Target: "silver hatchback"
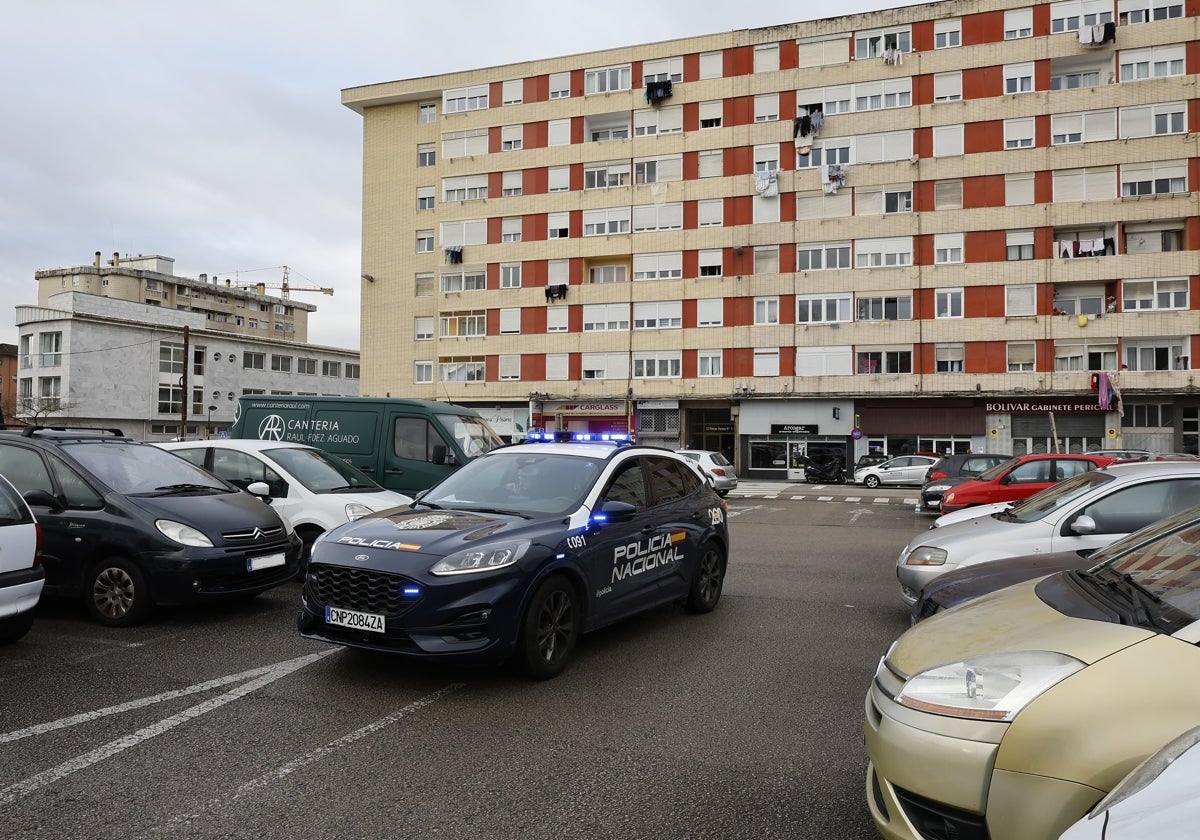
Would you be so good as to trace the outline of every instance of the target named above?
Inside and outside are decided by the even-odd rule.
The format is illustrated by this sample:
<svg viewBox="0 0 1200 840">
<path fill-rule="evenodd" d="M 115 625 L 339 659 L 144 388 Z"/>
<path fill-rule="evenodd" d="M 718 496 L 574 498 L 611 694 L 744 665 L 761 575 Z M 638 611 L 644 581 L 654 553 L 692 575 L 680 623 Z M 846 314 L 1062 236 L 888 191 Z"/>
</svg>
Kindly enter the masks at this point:
<svg viewBox="0 0 1200 840">
<path fill-rule="evenodd" d="M 683 449 L 676 452 L 692 461 L 698 468 L 712 488 L 722 497 L 738 486 L 738 478 L 733 465 L 720 451 L 694 450 Z"/>
</svg>

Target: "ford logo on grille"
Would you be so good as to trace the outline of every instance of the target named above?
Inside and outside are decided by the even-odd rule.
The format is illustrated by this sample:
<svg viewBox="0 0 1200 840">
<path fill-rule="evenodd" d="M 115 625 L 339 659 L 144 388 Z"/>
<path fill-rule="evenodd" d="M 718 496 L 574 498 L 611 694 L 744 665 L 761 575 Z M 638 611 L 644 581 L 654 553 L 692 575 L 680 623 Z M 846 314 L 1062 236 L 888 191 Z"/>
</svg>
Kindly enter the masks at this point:
<svg viewBox="0 0 1200 840">
<path fill-rule="evenodd" d="M 354 555 L 354 559 L 357 561 L 366 561 L 370 559 L 370 556 L 365 554 Z"/>
</svg>

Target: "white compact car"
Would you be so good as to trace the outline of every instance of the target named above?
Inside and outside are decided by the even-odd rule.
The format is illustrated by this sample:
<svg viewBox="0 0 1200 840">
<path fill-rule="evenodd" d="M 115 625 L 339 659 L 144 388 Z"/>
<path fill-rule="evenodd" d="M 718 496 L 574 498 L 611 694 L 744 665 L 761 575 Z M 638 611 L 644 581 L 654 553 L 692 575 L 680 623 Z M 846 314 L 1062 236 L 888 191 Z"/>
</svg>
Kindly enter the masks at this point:
<svg viewBox="0 0 1200 840">
<path fill-rule="evenodd" d="M 276 511 L 290 520 L 305 545 L 300 566 L 306 566 L 312 543 L 325 531 L 375 512 L 409 504 L 412 497 L 383 488 L 355 467 L 338 457 L 304 444 L 252 439 L 207 439 L 156 444 L 245 490 L 254 482 L 263 482 L 268 486 L 270 503 Z"/>
<path fill-rule="evenodd" d="M 44 584 L 45 571 L 41 564 L 41 531 L 29 506 L 16 489 L 4 478 L 0 476 L 0 643 L 13 642 L 23 637 L 31 627 Z"/>
</svg>

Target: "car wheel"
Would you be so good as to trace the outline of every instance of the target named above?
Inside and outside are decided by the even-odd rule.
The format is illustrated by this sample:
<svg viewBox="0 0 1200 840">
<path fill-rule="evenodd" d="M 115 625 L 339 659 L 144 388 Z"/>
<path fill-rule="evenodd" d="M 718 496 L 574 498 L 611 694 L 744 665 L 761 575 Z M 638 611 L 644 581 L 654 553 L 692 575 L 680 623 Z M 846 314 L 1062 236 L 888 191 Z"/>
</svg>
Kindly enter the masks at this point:
<svg viewBox="0 0 1200 840">
<path fill-rule="evenodd" d="M 718 495 L 723 498 L 727 496 L 730 490 L 714 490 Z"/>
<path fill-rule="evenodd" d="M 556 575 L 543 582 L 534 593 L 522 621 L 518 647 L 519 663 L 527 674 L 537 679 L 550 679 L 563 671 L 574 649 L 578 637 L 580 624 L 579 599 L 573 586 L 564 576 Z"/>
<path fill-rule="evenodd" d="M 23 613 L 0 620 L 0 644 L 15 642 L 27 634 L 33 624 L 35 610 L 31 609 Z"/>
<path fill-rule="evenodd" d="M 865 477 L 863 481 L 864 486 L 870 489 L 875 489 L 881 484 L 880 480 L 878 476 L 873 474 Z"/>
<path fill-rule="evenodd" d="M 101 561 L 92 566 L 85 583 L 85 598 L 88 611 L 96 621 L 105 626 L 120 627 L 134 626 L 146 619 L 152 608 L 150 593 L 143 574 L 137 565 L 126 558 L 113 557 Z"/>
<path fill-rule="evenodd" d="M 702 547 L 685 604 L 687 610 L 694 613 L 706 613 L 712 611 L 720 599 L 726 567 L 724 552 L 716 542 L 709 540 Z"/>
</svg>

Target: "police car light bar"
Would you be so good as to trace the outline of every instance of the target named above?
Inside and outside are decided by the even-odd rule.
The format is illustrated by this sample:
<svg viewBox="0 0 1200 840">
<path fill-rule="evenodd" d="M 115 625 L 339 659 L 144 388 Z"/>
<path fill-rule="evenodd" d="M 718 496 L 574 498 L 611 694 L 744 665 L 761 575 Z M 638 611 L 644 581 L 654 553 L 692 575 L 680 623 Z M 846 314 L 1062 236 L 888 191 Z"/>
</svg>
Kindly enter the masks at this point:
<svg viewBox="0 0 1200 840">
<path fill-rule="evenodd" d="M 571 442 L 585 443 L 592 442 L 610 442 L 620 444 L 629 444 L 633 442 L 633 436 L 629 434 L 613 433 L 592 433 L 561 431 L 530 432 L 525 435 L 526 442 L 554 442 L 558 443 Z"/>
</svg>

